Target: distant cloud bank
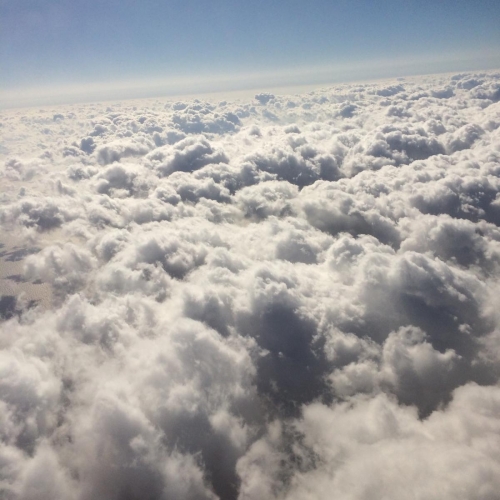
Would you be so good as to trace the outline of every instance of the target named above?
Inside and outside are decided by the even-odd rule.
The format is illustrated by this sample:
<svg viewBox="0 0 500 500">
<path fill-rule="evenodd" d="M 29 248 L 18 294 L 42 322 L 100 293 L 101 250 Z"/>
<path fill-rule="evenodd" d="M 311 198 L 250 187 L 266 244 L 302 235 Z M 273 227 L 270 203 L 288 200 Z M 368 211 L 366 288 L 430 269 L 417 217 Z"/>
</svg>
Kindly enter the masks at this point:
<svg viewBox="0 0 500 500">
<path fill-rule="evenodd" d="M 141 101 L 5 111 L 1 116 L 0 224 L 2 228 L 0 322 L 0 496 L 6 500 L 307 499 L 496 499 L 500 487 L 500 72 L 485 72 L 336 86 L 300 95 L 258 94 L 250 101 Z M 50 290 L 50 300 L 36 302 L 32 291 L 43 285 Z"/>
</svg>

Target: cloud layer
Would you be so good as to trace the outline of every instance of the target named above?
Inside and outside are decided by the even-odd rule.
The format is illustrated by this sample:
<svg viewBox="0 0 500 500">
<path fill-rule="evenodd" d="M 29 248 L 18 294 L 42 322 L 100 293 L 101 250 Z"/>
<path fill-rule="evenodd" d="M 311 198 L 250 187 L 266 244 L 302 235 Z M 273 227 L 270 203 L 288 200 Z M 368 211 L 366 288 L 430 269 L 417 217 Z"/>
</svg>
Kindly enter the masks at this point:
<svg viewBox="0 0 500 500">
<path fill-rule="evenodd" d="M 0 379 L 0 491 L 7 500 L 262 499 L 398 499 L 405 498 L 494 500 L 500 490 L 500 283 L 500 73 L 479 73 L 339 86 L 293 97 L 261 93 L 252 101 L 219 102 L 150 100 L 4 112 L 1 181 L 2 271 Z M 33 290 L 50 287 L 50 300 L 39 301 Z"/>
</svg>

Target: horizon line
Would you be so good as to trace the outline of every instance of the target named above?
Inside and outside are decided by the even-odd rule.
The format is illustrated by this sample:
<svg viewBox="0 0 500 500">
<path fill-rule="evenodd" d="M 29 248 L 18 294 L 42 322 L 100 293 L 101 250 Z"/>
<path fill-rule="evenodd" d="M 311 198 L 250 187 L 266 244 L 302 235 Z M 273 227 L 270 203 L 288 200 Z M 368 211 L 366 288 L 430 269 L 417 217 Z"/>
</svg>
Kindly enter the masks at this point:
<svg viewBox="0 0 500 500">
<path fill-rule="evenodd" d="M 47 85 L 29 88 L 16 88 L 0 89 L 0 110 L 28 108 L 38 106 L 53 106 L 141 99 L 187 97 L 225 93 L 239 93 L 291 88 L 309 87 L 371 81 L 404 77 L 410 77 L 466 71 L 494 71 L 500 69 L 500 51 L 487 52 L 482 50 L 460 54 L 449 54 L 430 57 L 383 59 L 336 64 L 249 72 L 245 73 L 231 73 L 211 75 L 184 75 L 169 77 L 157 77 L 132 80 Z"/>
</svg>

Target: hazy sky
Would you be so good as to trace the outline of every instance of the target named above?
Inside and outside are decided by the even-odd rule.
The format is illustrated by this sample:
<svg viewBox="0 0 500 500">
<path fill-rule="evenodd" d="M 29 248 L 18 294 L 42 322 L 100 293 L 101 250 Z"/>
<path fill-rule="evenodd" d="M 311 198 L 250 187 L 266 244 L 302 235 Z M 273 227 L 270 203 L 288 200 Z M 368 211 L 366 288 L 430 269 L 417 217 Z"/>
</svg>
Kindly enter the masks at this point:
<svg viewBox="0 0 500 500">
<path fill-rule="evenodd" d="M 393 60 L 405 63 L 409 72 L 490 68 L 500 65 L 500 2 L 493 0 L 464 1 L 458 0 L 370 0 L 273 0 L 142 0 L 0 0 L 0 43 L 1 85 L 4 91 L 59 85 L 137 81 L 152 78 L 168 79 L 181 77 L 244 74 L 262 75 L 272 71 L 287 71 L 291 68 L 330 66 L 342 74 L 342 65 L 363 67 L 366 61 L 382 61 L 386 67 Z M 385 76 L 365 70 L 353 75 L 358 77 Z M 309 83 L 306 76 L 292 83 Z M 438 61 L 437 67 L 425 63 L 430 60 Z"/>
</svg>

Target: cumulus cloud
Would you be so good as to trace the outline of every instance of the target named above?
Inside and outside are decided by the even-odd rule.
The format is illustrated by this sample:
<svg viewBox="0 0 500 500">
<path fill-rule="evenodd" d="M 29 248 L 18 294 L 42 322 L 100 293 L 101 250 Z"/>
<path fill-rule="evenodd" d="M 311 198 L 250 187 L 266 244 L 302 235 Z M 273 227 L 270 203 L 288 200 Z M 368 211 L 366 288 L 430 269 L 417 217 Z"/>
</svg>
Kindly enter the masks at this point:
<svg viewBox="0 0 500 500">
<path fill-rule="evenodd" d="M 248 101 L 138 101 L 4 112 L 5 145 L 2 150 L 0 225 L 0 496 L 9 500 L 172 499 L 384 499 L 415 498 L 495 500 L 500 489 L 500 316 L 498 312 L 500 265 L 500 74 L 489 72 L 337 86 L 295 96 L 261 93 Z M 39 299 L 35 287 L 50 289 L 50 298 Z"/>
</svg>

